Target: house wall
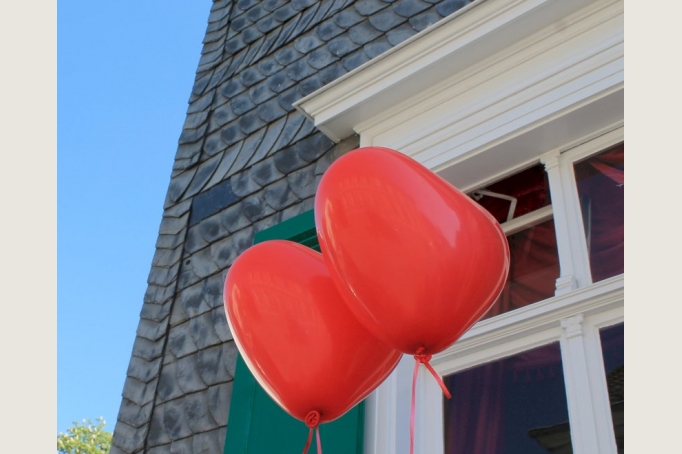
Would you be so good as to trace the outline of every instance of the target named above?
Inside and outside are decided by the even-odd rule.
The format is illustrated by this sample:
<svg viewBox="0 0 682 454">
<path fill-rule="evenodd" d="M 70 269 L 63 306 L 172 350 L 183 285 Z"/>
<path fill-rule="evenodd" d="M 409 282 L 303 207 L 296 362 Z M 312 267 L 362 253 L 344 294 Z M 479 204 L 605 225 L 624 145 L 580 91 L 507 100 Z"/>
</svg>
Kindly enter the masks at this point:
<svg viewBox="0 0 682 454">
<path fill-rule="evenodd" d="M 115 429 L 111 453 L 222 452 L 237 351 L 227 326 L 222 301 L 222 286 L 229 266 L 252 242 L 255 233 L 312 208 L 315 189 L 323 172 L 335 158 L 359 145 L 357 135 L 336 144 L 320 132 L 291 104 L 365 63 L 466 5 L 467 0 L 404 0 L 392 1 L 306 0 L 226 1 L 213 2 L 186 119 L 178 144 L 153 259 Z"/>
</svg>

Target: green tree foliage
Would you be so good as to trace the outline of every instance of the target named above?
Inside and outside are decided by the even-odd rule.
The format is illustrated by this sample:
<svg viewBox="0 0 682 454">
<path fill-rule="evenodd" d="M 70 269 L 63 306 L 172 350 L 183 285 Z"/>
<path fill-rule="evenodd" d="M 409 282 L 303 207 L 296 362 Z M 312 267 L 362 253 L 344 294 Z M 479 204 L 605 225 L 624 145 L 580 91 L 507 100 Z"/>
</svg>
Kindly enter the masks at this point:
<svg viewBox="0 0 682 454">
<path fill-rule="evenodd" d="M 98 424 L 94 424 L 91 420 L 83 420 L 82 425 L 74 420 L 73 426 L 67 430 L 66 434 L 60 433 L 57 438 L 57 452 L 60 454 L 105 454 L 109 453 L 111 446 L 112 434 L 104 430 L 105 422 L 101 417 L 96 420 Z"/>
</svg>

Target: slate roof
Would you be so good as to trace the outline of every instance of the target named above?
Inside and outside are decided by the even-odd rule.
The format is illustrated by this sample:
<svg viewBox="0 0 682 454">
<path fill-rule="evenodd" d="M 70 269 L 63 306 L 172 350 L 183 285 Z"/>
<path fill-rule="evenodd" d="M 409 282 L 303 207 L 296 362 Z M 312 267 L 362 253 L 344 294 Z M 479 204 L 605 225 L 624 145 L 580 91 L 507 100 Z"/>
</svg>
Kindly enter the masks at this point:
<svg viewBox="0 0 682 454">
<path fill-rule="evenodd" d="M 213 2 L 184 126 L 180 136 L 153 259 L 115 429 L 111 453 L 219 453 L 223 447 L 237 351 L 226 323 L 221 292 L 227 270 L 236 257 L 252 243 L 254 233 L 312 208 L 315 189 L 323 172 L 336 157 L 358 146 L 358 137 L 351 137 L 336 145 L 292 107 L 292 103 L 375 57 L 469 3 L 465 0 L 360 0 L 264 0 L 218 1 Z"/>
</svg>

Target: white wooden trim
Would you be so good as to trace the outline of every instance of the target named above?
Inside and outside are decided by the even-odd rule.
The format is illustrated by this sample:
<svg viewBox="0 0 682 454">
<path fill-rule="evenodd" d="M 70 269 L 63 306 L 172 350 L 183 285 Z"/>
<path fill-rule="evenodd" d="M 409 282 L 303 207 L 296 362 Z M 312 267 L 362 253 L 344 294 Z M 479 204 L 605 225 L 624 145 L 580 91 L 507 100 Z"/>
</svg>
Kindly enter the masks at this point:
<svg viewBox="0 0 682 454">
<path fill-rule="evenodd" d="M 549 220 L 553 218 L 553 209 L 551 205 L 549 205 L 501 224 L 502 229 L 506 236 L 511 235 L 525 229 Z"/>
</svg>

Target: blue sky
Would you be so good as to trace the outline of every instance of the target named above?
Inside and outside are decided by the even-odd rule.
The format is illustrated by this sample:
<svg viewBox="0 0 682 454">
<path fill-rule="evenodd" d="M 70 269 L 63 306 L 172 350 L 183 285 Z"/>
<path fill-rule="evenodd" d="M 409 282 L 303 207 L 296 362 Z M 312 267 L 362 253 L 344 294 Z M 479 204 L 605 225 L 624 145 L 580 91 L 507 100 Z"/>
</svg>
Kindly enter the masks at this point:
<svg viewBox="0 0 682 454">
<path fill-rule="evenodd" d="M 59 0 L 57 14 L 58 39 L 57 50 L 57 176 L 58 180 L 57 223 L 57 326 L 58 332 L 57 431 L 65 431 L 73 420 L 103 416 L 107 422 L 106 429 L 113 431 L 152 258 L 174 157 L 199 59 L 211 4 L 210 0 L 162 0 L 104 2 L 76 0 Z"/>
</svg>

